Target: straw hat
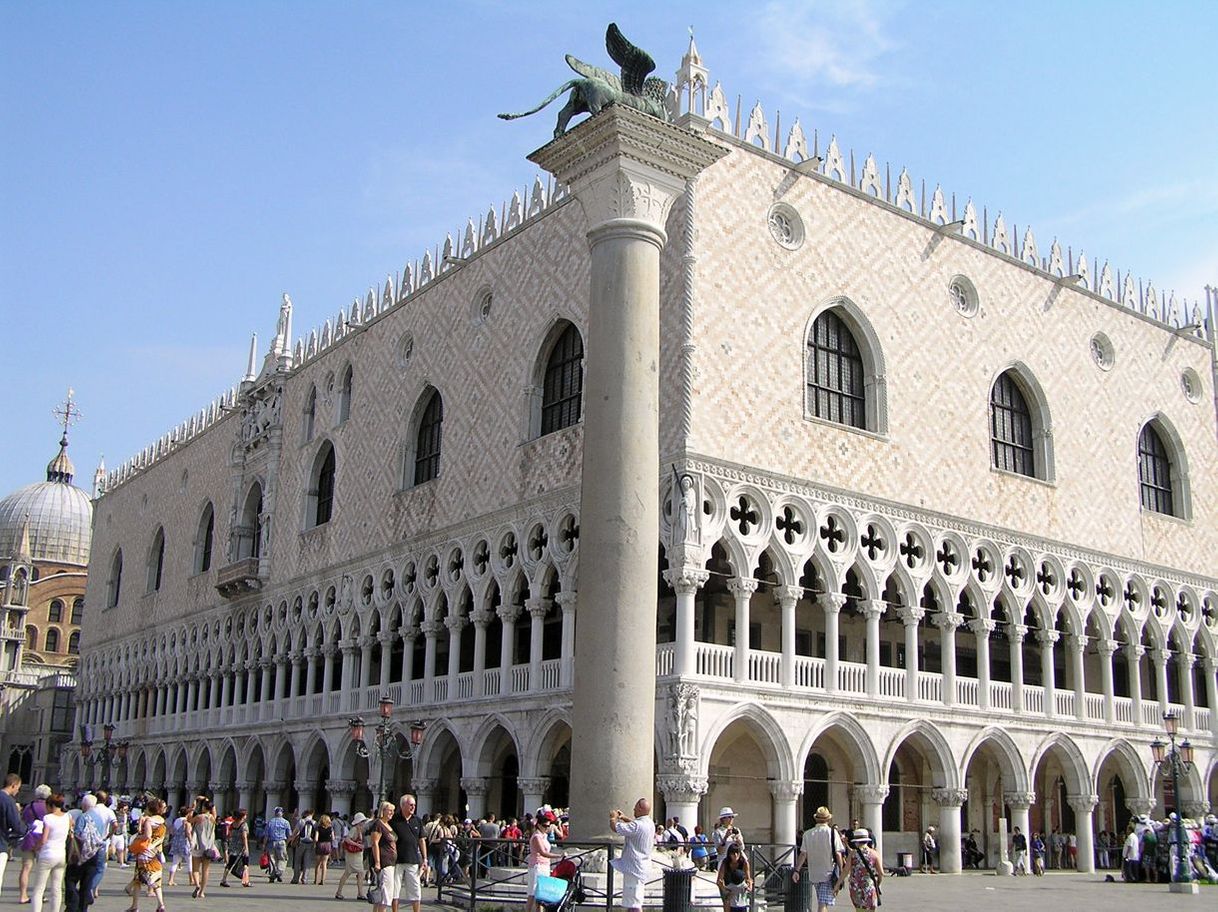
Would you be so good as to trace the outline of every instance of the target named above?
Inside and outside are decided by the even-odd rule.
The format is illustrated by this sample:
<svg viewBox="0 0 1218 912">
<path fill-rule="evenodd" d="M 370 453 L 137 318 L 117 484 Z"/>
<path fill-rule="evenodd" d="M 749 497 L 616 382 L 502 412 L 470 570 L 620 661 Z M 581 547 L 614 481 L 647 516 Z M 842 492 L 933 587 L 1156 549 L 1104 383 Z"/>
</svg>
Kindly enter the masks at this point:
<svg viewBox="0 0 1218 912">
<path fill-rule="evenodd" d="M 832 821 L 832 815 L 828 808 L 820 805 L 815 812 L 815 820 L 820 823 L 827 823 Z"/>
</svg>

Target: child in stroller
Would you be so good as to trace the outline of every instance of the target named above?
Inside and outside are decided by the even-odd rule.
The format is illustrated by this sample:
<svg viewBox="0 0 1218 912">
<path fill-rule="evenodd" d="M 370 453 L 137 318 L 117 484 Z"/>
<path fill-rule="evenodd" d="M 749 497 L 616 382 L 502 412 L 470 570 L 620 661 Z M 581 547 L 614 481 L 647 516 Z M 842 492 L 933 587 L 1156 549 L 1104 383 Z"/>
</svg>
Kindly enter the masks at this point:
<svg viewBox="0 0 1218 912">
<path fill-rule="evenodd" d="M 538 878 L 535 897 L 538 905 L 548 912 L 569 912 L 573 907 L 586 901 L 585 891 L 583 890 L 580 871 L 583 859 L 565 857 L 555 865 L 551 876 L 543 876 Z"/>
</svg>

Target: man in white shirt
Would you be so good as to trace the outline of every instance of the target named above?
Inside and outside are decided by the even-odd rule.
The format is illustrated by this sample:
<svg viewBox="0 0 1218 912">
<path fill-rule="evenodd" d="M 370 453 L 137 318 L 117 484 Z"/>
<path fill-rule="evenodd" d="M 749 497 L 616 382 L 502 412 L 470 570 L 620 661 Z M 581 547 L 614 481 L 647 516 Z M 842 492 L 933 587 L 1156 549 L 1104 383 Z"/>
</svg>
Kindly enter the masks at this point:
<svg viewBox="0 0 1218 912">
<path fill-rule="evenodd" d="M 832 825 L 832 813 L 824 805 L 815 811 L 816 826 L 805 831 L 802 838 L 800 851 L 792 876 L 793 883 L 799 883 L 800 871 L 806 862 L 808 866 L 808 877 L 815 885 L 818 912 L 824 912 L 835 904 L 835 898 L 844 860 L 844 847 Z"/>
<path fill-rule="evenodd" d="M 110 805 L 110 796 L 107 792 L 99 790 L 96 794 L 97 803 L 94 811 L 97 818 L 104 822 L 104 827 L 101 834 L 105 840 L 105 845 L 100 854 L 97 866 L 93 872 L 91 881 L 87 886 L 91 895 L 95 897 L 98 892 L 106 871 L 109 850 L 112 838 L 118 830 L 117 816 Z"/>
<path fill-rule="evenodd" d="M 611 811 L 609 820 L 611 829 L 625 838 L 621 856 L 613 861 L 614 868 L 622 875 L 622 908 L 629 911 L 642 912 L 644 885 L 650 871 L 651 853 L 655 843 L 656 827 L 650 816 L 651 807 L 647 798 L 639 798 L 633 807 L 634 819 L 628 818 L 618 808 Z"/>
<path fill-rule="evenodd" d="M 1122 868 L 1125 882 L 1137 882 L 1139 878 L 1141 855 L 1141 841 L 1139 833 L 1134 829 L 1130 829 L 1124 842 L 1122 856 Z"/>
</svg>

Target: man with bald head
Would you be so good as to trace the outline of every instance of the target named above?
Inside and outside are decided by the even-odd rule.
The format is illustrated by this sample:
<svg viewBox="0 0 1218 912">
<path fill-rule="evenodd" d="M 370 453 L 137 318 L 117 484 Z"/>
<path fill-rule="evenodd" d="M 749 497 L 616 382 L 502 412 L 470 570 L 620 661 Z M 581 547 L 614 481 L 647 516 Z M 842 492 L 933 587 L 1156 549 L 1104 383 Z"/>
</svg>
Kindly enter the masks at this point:
<svg viewBox="0 0 1218 912">
<path fill-rule="evenodd" d="M 634 818 L 626 817 L 618 808 L 610 812 L 610 828 L 625 839 L 621 856 L 612 862 L 615 868 L 622 876 L 622 907 L 629 912 L 642 912 L 644 885 L 650 872 L 651 855 L 655 842 L 655 825 L 650 816 L 651 808 L 649 800 L 645 798 L 638 798 L 633 809 Z"/>
</svg>

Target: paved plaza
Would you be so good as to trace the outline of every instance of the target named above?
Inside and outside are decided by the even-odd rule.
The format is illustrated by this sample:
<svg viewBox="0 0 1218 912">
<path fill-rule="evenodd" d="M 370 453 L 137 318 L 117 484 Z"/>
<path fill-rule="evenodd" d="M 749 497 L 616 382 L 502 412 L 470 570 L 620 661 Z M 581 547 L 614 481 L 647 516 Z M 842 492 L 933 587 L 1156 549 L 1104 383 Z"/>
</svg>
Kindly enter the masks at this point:
<svg viewBox="0 0 1218 912">
<path fill-rule="evenodd" d="M 883 910 L 983 910 L 987 912 L 1044 912 L 1048 910 L 1122 910 L 1135 908 L 1141 912 L 1214 909 L 1218 888 L 1202 886 L 1200 896 L 1171 895 L 1165 885 L 1133 885 L 1103 883 L 1103 875 L 1050 874 L 1042 878 L 1000 878 L 985 873 L 885 879 Z M 166 908 L 172 912 L 180 909 L 263 912 L 280 912 L 346 908 L 357 912 L 371 907 L 354 899 L 350 891 L 345 903 L 333 899 L 337 877 L 332 871 L 327 886 L 268 885 L 260 875 L 251 889 L 223 889 L 213 883 L 205 900 L 191 900 L 191 888 L 179 886 L 167 891 Z M 127 871 L 109 870 L 98 902 L 91 907 L 94 912 L 121 912 L 129 907 L 129 899 L 120 891 Z M 16 869 L 9 864 L 0 895 L 0 909 L 16 905 Z M 435 892 L 428 889 L 424 906 L 436 912 L 453 909 L 434 902 Z M 156 904 L 145 897 L 139 908 L 152 912 Z M 836 908 L 850 910 L 849 899 L 842 895 Z M 499 908 L 499 904 L 478 904 L 486 912 Z M 590 912 L 602 907 L 587 907 Z"/>
</svg>

